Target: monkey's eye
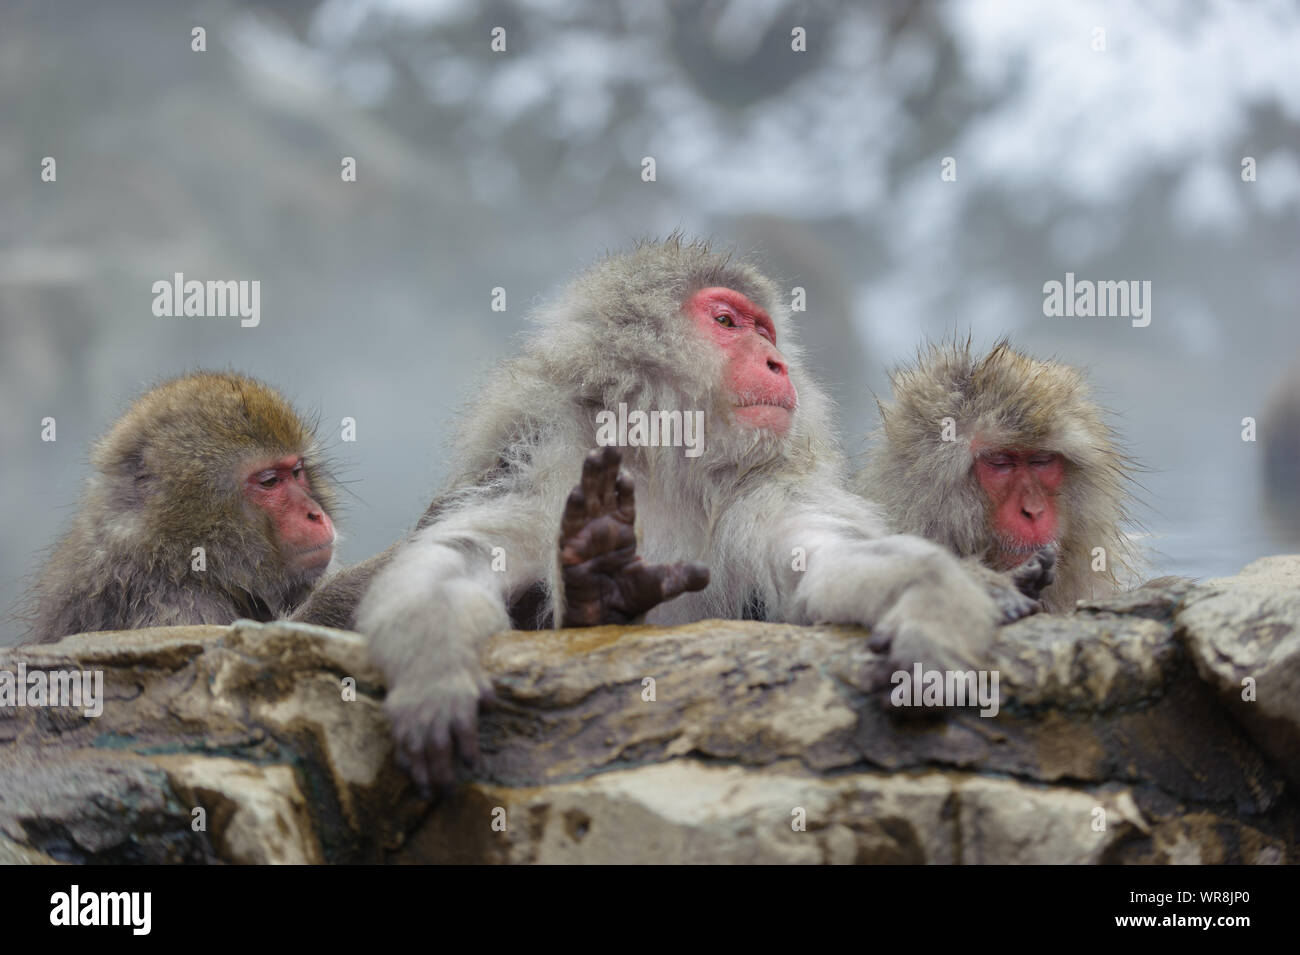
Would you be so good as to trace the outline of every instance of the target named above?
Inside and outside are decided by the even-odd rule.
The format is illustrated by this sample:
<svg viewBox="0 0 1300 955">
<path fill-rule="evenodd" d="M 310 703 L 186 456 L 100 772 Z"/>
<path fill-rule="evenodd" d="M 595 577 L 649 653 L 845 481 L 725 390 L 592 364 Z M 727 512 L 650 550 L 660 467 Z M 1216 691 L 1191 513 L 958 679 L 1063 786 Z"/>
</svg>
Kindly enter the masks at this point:
<svg viewBox="0 0 1300 955">
<path fill-rule="evenodd" d="M 1054 463 L 1054 456 L 1050 455 L 1043 455 L 1031 457 L 1030 462 L 1031 466 L 1039 467 L 1048 466 Z"/>
<path fill-rule="evenodd" d="M 1014 464 L 1013 460 L 1007 456 L 999 455 L 994 455 L 984 458 L 984 463 L 989 466 L 998 470 L 1006 470 L 1012 468 Z"/>
<path fill-rule="evenodd" d="M 736 327 L 733 317 L 726 313 L 722 313 L 714 317 L 716 318 L 714 320 L 725 327 L 734 328 Z"/>
<path fill-rule="evenodd" d="M 305 465 L 301 461 L 293 468 L 292 473 L 295 478 L 301 478 L 305 472 Z"/>
<path fill-rule="evenodd" d="M 272 476 L 258 482 L 262 488 L 268 489 L 272 488 L 277 484 L 279 480 L 277 476 Z"/>
</svg>

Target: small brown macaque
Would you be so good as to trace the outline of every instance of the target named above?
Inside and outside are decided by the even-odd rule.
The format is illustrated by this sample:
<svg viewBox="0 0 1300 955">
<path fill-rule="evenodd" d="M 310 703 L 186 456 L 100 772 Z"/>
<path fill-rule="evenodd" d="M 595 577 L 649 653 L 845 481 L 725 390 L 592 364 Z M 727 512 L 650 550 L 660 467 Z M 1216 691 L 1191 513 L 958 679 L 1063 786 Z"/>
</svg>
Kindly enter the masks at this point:
<svg viewBox="0 0 1300 955">
<path fill-rule="evenodd" d="M 453 781 L 457 762 L 471 762 L 478 750 L 477 713 L 492 688 L 478 658 L 484 639 L 527 618 L 544 625 L 645 618 L 652 625 L 673 625 L 714 618 L 867 625 L 896 668 L 971 668 L 983 660 L 998 623 L 1009 615 L 993 595 L 1016 587 L 1007 575 L 976 579 L 953 554 L 916 536 L 888 536 L 876 506 L 851 492 L 826 396 L 806 368 L 782 291 L 750 264 L 675 237 L 608 258 L 580 277 L 543 313 L 522 352 L 485 381 L 462 424 L 451 480 L 412 536 L 383 558 L 356 610 L 356 624 L 389 682 L 385 706 L 395 733 L 398 758 L 424 791 Z M 614 457 L 592 447 L 619 444 L 624 478 Z M 608 441 L 615 418 L 628 424 L 627 436 Z M 653 430 L 632 431 L 631 414 L 653 422 Z"/>
<path fill-rule="evenodd" d="M 227 624 L 241 617 L 264 621 L 283 616 L 300 603 L 331 564 L 336 536 L 332 518 L 335 484 L 321 463 L 313 431 L 278 392 L 251 378 L 227 372 L 200 372 L 169 380 L 140 396 L 95 445 L 91 460 L 93 471 L 76 514 L 37 580 L 29 597 L 31 625 L 25 642 L 49 642 L 74 633 L 186 624 Z"/>
<path fill-rule="evenodd" d="M 1033 359 L 1002 340 L 986 355 L 973 354 L 970 340 L 929 345 L 914 364 L 902 366 L 891 375 L 893 402 L 880 404 L 882 425 L 874 435 L 867 465 L 857 477 L 858 488 L 882 506 L 893 531 L 924 536 L 994 571 L 1010 571 L 1020 590 L 1031 596 L 1040 592 L 1043 605 L 1054 612 L 1072 609 L 1078 599 L 1107 594 L 1131 578 L 1139 557 L 1123 527 L 1128 520 L 1132 462 L 1119 448 L 1102 408 L 1093 401 L 1082 372 L 1061 362 Z"/>
</svg>

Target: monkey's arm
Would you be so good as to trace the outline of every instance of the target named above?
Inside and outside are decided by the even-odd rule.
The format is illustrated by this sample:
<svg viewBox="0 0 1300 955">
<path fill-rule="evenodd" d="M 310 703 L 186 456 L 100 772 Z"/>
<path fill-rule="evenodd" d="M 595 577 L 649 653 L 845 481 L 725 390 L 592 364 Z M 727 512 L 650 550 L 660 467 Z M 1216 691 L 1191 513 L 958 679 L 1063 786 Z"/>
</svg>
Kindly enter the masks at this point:
<svg viewBox="0 0 1300 955">
<path fill-rule="evenodd" d="M 291 614 L 290 620 L 347 630 L 357 630 L 357 607 L 375 575 L 387 566 L 401 545 L 393 545 L 384 552 L 358 564 L 335 573 L 316 588 L 305 602 Z"/>
<path fill-rule="evenodd" d="M 477 710 L 480 700 L 490 697 L 491 686 L 479 663 L 480 646 L 487 636 L 510 627 L 509 596 L 550 577 L 554 567 L 555 523 L 539 520 L 539 514 L 558 514 L 558 504 L 527 495 L 481 495 L 476 501 L 451 504 L 432 522 L 399 548 L 374 577 L 357 609 L 357 629 L 370 637 L 372 656 L 387 676 L 389 687 L 385 707 L 392 721 L 399 759 L 424 792 L 454 779 L 453 752 L 469 763 L 477 756 Z"/>
<path fill-rule="evenodd" d="M 784 515 L 776 520 L 736 514 L 764 532 L 765 556 L 778 589 L 769 605 L 776 607 L 780 618 L 793 623 L 845 623 L 871 627 L 873 648 L 888 649 L 895 665 L 908 669 L 917 661 L 930 668 L 967 668 L 980 662 L 992 640 L 999 613 L 992 599 L 954 556 L 933 543 L 908 535 L 883 536 L 883 523 L 872 504 L 832 485 L 822 484 L 814 501 L 795 489 L 786 492 L 786 502 L 750 500 L 763 513 Z"/>
<path fill-rule="evenodd" d="M 348 630 L 357 630 L 357 608 L 375 576 L 389 564 L 402 546 L 400 541 L 374 557 L 335 573 L 314 589 L 306 601 L 291 614 L 290 620 Z M 448 494 L 434 498 L 416 526 L 417 532 L 434 523 L 451 499 Z"/>
</svg>

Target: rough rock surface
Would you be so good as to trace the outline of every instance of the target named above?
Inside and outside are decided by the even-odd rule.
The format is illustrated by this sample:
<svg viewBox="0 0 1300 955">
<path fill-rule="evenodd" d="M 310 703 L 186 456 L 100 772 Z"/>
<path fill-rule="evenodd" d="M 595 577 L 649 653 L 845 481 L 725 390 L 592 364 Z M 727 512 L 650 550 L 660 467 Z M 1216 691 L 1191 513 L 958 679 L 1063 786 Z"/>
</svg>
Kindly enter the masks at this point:
<svg viewBox="0 0 1300 955">
<path fill-rule="evenodd" d="M 389 763 L 388 727 L 381 708 L 383 681 L 368 662 L 365 641 L 355 634 L 297 625 L 248 623 L 225 627 L 188 627 L 80 635 L 56 643 L 0 651 L 0 669 L 103 671 L 103 715 L 87 719 L 80 708 L 0 707 L 0 861 L 18 858 L 18 849 L 32 850 L 60 862 L 295 862 L 380 860 L 418 818 L 422 807 L 406 797 L 406 778 Z M 343 678 L 355 680 L 355 700 L 344 699 Z"/>
<path fill-rule="evenodd" d="M 1003 629 L 990 664 L 999 676 L 999 712 L 986 718 L 976 708 L 900 713 L 888 705 L 892 675 L 858 629 L 712 620 L 672 630 L 633 627 L 496 635 L 483 651 L 500 702 L 482 716 L 480 764 L 461 787 L 434 805 L 421 802 L 395 766 L 381 706 L 383 686 L 358 635 L 286 623 L 181 628 L 70 637 L 56 644 L 0 650 L 0 671 L 102 670 L 103 714 L 90 719 L 74 708 L 0 706 L 0 861 L 313 862 L 937 862 L 942 863 L 1295 862 L 1300 848 L 1300 556 L 1259 560 L 1236 577 L 1198 584 L 1171 579 L 1082 607 L 1072 616 L 1036 616 Z"/>
<path fill-rule="evenodd" d="M 1300 560 L 1263 559 L 1250 564 L 1236 577 L 1213 580 L 1198 589 L 1196 602 L 1179 613 L 1178 622 L 1185 635 L 1187 648 L 1200 675 L 1216 689 L 1223 704 L 1246 728 L 1256 742 L 1287 775 L 1293 787 L 1300 787 Z"/>
</svg>

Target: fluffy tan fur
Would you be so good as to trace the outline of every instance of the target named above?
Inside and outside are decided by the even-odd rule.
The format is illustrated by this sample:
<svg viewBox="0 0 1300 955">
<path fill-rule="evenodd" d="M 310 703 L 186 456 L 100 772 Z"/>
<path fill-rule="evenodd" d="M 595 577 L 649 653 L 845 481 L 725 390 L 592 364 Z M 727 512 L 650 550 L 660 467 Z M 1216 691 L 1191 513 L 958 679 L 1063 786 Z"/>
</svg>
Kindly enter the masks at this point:
<svg viewBox="0 0 1300 955">
<path fill-rule="evenodd" d="M 268 619 L 283 614 L 307 596 L 312 581 L 286 571 L 266 515 L 246 507 L 241 491 L 241 471 L 254 461 L 303 454 L 312 495 L 328 514 L 334 510 L 333 482 L 320 461 L 313 431 L 278 392 L 251 378 L 227 372 L 198 372 L 166 381 L 139 397 L 96 444 L 91 457 L 93 471 L 72 524 L 55 548 L 29 596 L 30 642 L 45 642 L 78 632 L 192 623 L 228 623 L 241 616 Z M 191 552 L 196 545 L 205 548 L 207 570 L 191 570 Z"/>
<path fill-rule="evenodd" d="M 984 356 L 973 353 L 969 339 L 946 341 L 924 347 L 914 364 L 900 366 L 891 375 L 893 402 L 879 402 L 882 426 L 873 434 L 868 463 L 856 480 L 859 491 L 882 505 L 894 531 L 923 536 L 947 546 L 961 556 L 983 557 L 992 543 L 984 497 L 973 471 L 972 445 L 1050 450 L 1063 456 L 1067 464 L 1065 488 L 1058 500 L 1061 530 L 1056 582 L 1044 592 L 1044 604 L 1053 611 L 1072 609 L 1076 600 L 1107 592 L 1130 582 L 1139 559 L 1123 528 L 1128 521 L 1132 462 L 1118 447 L 1115 436 L 1080 371 L 1059 361 L 1034 359 L 1001 340 Z M 956 441 L 943 441 L 943 421 L 950 417 L 956 424 Z M 1092 570 L 1094 547 L 1105 550 L 1106 570 Z"/>
</svg>

